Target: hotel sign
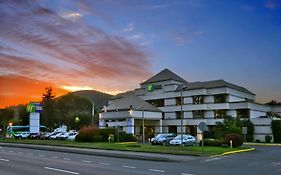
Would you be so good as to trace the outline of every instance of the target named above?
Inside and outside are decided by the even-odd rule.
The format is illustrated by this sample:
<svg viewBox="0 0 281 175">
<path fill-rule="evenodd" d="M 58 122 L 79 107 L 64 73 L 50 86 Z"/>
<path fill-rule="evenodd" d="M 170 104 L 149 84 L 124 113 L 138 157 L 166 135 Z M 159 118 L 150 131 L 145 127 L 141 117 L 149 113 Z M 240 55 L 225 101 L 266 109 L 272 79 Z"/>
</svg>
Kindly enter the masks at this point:
<svg viewBox="0 0 281 175">
<path fill-rule="evenodd" d="M 26 108 L 27 112 L 31 113 L 35 113 L 35 112 L 39 113 L 42 112 L 42 105 L 40 103 L 30 102 L 27 106 L 27 110 Z"/>
<path fill-rule="evenodd" d="M 162 85 L 154 85 L 150 84 L 148 85 L 147 86 L 147 91 L 150 92 L 151 92 L 155 90 L 162 89 Z"/>
</svg>

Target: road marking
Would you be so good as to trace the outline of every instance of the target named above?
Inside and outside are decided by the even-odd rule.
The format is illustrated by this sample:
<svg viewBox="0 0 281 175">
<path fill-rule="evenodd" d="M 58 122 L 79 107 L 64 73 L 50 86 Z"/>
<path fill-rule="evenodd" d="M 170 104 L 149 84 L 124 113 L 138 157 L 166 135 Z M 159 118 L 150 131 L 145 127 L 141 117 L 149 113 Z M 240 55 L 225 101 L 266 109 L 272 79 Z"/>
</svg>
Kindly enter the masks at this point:
<svg viewBox="0 0 281 175">
<path fill-rule="evenodd" d="M 273 167 L 274 166 L 278 166 L 281 165 L 281 162 L 272 162 Z"/>
<path fill-rule="evenodd" d="M 205 162 L 206 162 L 218 160 L 222 159 L 218 157 L 214 157 L 216 158 L 206 159 Z"/>
<path fill-rule="evenodd" d="M 17 152 L 18 154 L 22 154 L 24 152 Z"/>
<path fill-rule="evenodd" d="M 9 161 L 11 160 L 5 159 L 0 159 L 0 161 L 10 162 Z"/>
<path fill-rule="evenodd" d="M 104 165 L 109 166 L 111 164 L 105 163 L 99 163 L 100 165 Z"/>
<path fill-rule="evenodd" d="M 135 169 L 137 167 L 129 166 L 121 166 L 124 168 Z"/>
<path fill-rule="evenodd" d="M 147 169 L 150 171 L 162 173 L 164 173 L 166 171 L 154 169 Z"/>
<path fill-rule="evenodd" d="M 41 157 L 45 157 L 45 155 L 38 155 Z"/>
<path fill-rule="evenodd" d="M 81 161 L 84 163 L 91 163 L 91 161 L 83 160 Z"/>
<path fill-rule="evenodd" d="M 9 153 L 13 153 L 15 151 L 8 151 Z"/>
<path fill-rule="evenodd" d="M 77 175 L 80 173 L 71 171 L 60 169 L 48 167 L 43 167 L 46 169 L 55 171 L 67 173 L 71 174 L 75 174 Z"/>
<path fill-rule="evenodd" d="M 181 175 L 193 175 L 195 174 L 185 173 L 181 173 Z"/>
<path fill-rule="evenodd" d="M 58 157 L 54 156 L 53 156 L 50 158 L 57 159 L 58 159 Z"/>
<path fill-rule="evenodd" d="M 68 161 L 72 159 L 67 158 L 63 158 L 64 160 L 68 160 Z"/>
</svg>

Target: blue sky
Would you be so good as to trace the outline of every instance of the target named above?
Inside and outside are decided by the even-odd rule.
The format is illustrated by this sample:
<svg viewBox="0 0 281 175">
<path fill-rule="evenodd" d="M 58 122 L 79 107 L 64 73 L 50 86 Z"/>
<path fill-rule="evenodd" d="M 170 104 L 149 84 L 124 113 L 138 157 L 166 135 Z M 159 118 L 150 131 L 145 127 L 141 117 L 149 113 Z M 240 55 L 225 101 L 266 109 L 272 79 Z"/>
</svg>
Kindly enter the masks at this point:
<svg viewBox="0 0 281 175">
<path fill-rule="evenodd" d="M 8 81 L 10 77 L 14 77 L 42 82 L 67 90 L 86 89 L 92 89 L 112 93 L 116 93 L 137 88 L 139 83 L 165 68 L 169 69 L 181 76 L 188 81 L 202 81 L 220 79 L 245 87 L 257 94 L 257 101 L 266 102 L 272 99 L 281 100 L 281 68 L 281 0 L 226 0 L 222 1 L 212 0 L 177 0 L 173 1 L 165 0 L 114 0 L 92 1 L 56 0 L 26 1 L 0 1 L 0 15 L 4 18 L 0 18 L 0 67 L 1 83 Z M 7 94 L 16 96 L 16 90 Z"/>
</svg>

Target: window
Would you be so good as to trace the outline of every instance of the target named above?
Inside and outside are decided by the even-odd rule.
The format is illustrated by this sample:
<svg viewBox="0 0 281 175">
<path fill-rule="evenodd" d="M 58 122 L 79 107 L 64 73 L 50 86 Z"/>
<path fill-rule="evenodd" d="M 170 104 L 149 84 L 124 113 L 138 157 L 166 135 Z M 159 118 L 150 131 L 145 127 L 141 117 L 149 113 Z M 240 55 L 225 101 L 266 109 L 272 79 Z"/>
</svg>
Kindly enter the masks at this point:
<svg viewBox="0 0 281 175">
<path fill-rule="evenodd" d="M 176 119 L 181 119 L 181 111 L 176 111 Z M 183 118 L 184 118 L 184 117 L 183 116 Z"/>
<path fill-rule="evenodd" d="M 184 98 L 178 97 L 176 97 L 176 105 L 179 106 L 184 104 Z M 181 99 L 182 99 L 182 100 L 181 101 Z"/>
<path fill-rule="evenodd" d="M 227 100 L 227 95 L 225 94 L 220 94 L 218 95 L 214 95 L 214 103 L 226 103 L 227 102 L 226 98 Z"/>
<path fill-rule="evenodd" d="M 193 104 L 203 104 L 204 103 L 204 99 L 203 96 L 194 96 L 193 99 Z"/>
<path fill-rule="evenodd" d="M 155 100 L 148 100 L 147 102 L 151 104 L 156 107 L 163 107 L 164 105 L 164 99 L 159 99 Z"/>
<path fill-rule="evenodd" d="M 250 113 L 249 109 L 238 109 L 237 112 L 237 117 L 242 118 L 249 118 L 250 117 Z"/>
<path fill-rule="evenodd" d="M 193 111 L 193 118 L 196 119 L 203 119 L 204 117 L 204 112 L 201 110 L 195 110 L 197 111 Z"/>
<path fill-rule="evenodd" d="M 223 119 L 226 115 L 226 110 L 215 110 L 215 118 L 219 119 Z"/>
</svg>

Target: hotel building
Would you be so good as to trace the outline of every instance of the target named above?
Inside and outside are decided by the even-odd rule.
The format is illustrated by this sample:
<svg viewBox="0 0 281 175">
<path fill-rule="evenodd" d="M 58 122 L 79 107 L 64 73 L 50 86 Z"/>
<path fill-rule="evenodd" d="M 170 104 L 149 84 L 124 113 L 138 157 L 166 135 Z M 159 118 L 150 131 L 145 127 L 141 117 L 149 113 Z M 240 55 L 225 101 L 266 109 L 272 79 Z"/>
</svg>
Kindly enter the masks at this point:
<svg viewBox="0 0 281 175">
<path fill-rule="evenodd" d="M 272 112 L 281 114 L 281 106 L 275 106 L 260 104 L 255 102 L 255 94 L 247 89 L 243 87 L 221 80 L 217 80 L 201 82 L 189 82 L 167 69 L 164 70 L 145 81 L 140 84 L 140 87 L 134 90 L 117 95 L 109 101 L 108 105 L 100 112 L 99 125 L 100 128 L 109 127 L 118 127 L 118 128 L 141 137 L 143 125 L 145 130 L 145 137 L 150 138 L 159 133 L 166 133 L 171 132 L 179 134 L 181 131 L 195 136 L 200 139 L 202 134 L 198 128 L 199 122 L 205 122 L 211 131 L 217 122 L 222 122 L 224 116 L 238 117 L 241 119 L 249 119 L 254 123 L 255 127 L 254 140 L 264 141 L 265 135 L 272 135 L 271 124 L 272 119 L 267 116 L 267 112 Z"/>
</svg>

